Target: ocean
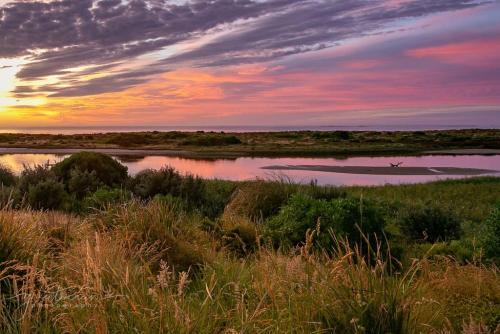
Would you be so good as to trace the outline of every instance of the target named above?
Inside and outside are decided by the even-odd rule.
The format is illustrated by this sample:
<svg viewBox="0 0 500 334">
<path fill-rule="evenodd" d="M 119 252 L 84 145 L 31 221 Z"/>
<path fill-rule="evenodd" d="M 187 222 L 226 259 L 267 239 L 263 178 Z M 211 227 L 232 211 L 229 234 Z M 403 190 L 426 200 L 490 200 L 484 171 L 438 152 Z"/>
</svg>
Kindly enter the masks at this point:
<svg viewBox="0 0 500 334">
<path fill-rule="evenodd" d="M 166 132 L 167 131 L 174 131 L 197 132 L 195 131 L 233 132 L 237 133 L 244 132 L 270 132 L 293 131 L 391 131 L 389 132 L 399 131 L 447 130 L 458 129 L 487 128 L 483 126 L 469 125 L 341 125 L 302 125 L 298 126 L 294 125 L 283 125 L 271 126 L 253 125 L 249 126 L 233 125 L 225 125 L 223 126 L 98 126 L 38 127 L 10 127 L 0 128 L 0 133 L 18 133 L 41 134 L 88 134 L 118 132 L 133 132 L 156 131 Z"/>
</svg>

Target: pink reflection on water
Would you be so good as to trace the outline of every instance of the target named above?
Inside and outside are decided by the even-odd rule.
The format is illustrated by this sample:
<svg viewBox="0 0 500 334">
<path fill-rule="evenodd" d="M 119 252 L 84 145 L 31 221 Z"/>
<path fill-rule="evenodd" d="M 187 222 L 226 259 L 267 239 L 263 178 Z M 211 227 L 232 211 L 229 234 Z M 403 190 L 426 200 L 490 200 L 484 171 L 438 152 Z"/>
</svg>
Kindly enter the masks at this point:
<svg viewBox="0 0 500 334">
<path fill-rule="evenodd" d="M 204 178 L 234 180 L 246 180 L 258 178 L 266 178 L 287 177 L 295 182 L 307 183 L 314 179 L 320 184 L 343 185 L 374 185 L 425 182 L 449 178 L 463 178 L 463 176 L 431 175 L 408 176 L 402 175 L 367 175 L 332 173 L 325 172 L 296 170 L 276 171 L 265 170 L 261 167 L 273 165 L 322 165 L 345 166 L 389 166 L 390 163 L 403 162 L 403 166 L 428 167 L 455 167 L 500 170 L 500 155 L 492 155 L 488 156 L 480 155 L 456 156 L 442 155 L 385 157 L 353 157 L 344 159 L 334 158 L 240 158 L 232 160 L 200 160 L 163 156 L 148 156 L 135 161 L 124 161 L 123 163 L 128 166 L 130 174 L 134 175 L 140 171 L 148 168 L 157 169 L 169 165 L 181 172 L 194 174 Z M 24 164 L 42 164 L 48 161 L 59 161 L 64 157 L 50 154 L 8 154 L 0 156 L 0 164 L 6 165 L 18 173 L 22 170 Z"/>
</svg>

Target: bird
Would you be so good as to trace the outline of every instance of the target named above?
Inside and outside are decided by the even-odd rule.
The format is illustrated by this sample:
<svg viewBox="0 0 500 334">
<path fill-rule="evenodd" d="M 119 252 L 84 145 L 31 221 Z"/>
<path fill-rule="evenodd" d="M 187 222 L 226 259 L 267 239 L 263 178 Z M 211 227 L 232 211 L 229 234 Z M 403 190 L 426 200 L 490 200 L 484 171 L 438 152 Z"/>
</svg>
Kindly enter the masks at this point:
<svg viewBox="0 0 500 334">
<path fill-rule="evenodd" d="M 399 162 L 396 164 L 390 163 L 390 167 L 395 167 L 393 168 L 400 167 L 403 163 L 403 162 Z"/>
</svg>

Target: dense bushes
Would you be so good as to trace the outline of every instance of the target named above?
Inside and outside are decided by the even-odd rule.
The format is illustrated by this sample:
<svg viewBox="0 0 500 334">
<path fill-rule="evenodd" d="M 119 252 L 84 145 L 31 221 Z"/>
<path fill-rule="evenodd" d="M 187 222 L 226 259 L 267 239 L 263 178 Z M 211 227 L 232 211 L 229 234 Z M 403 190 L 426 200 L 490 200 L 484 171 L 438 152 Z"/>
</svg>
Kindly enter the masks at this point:
<svg viewBox="0 0 500 334">
<path fill-rule="evenodd" d="M 371 203 L 355 198 L 344 198 L 329 200 L 317 199 L 301 194 L 294 194 L 286 206 L 282 208 L 278 214 L 267 221 L 265 226 L 267 235 L 272 239 L 275 244 L 297 245 L 305 241 L 306 231 L 311 230 L 316 230 L 315 240 L 317 245 L 328 248 L 332 248 L 332 234 L 341 238 L 348 238 L 351 243 L 362 242 L 363 235 L 370 237 L 372 233 L 383 234 L 384 221 L 381 215 Z"/>
<path fill-rule="evenodd" d="M 27 198 L 31 207 L 35 209 L 46 209 L 51 210 L 60 209 L 64 208 L 66 204 L 67 194 L 64 188 L 64 184 L 53 179 L 48 179 L 46 180 L 34 185 L 30 185 Z"/>
<path fill-rule="evenodd" d="M 82 205 L 82 209 L 86 211 L 89 210 L 101 210 L 105 209 L 111 205 L 117 204 L 124 203 L 132 199 L 132 196 L 130 192 L 126 190 L 117 188 L 100 188 L 92 194 L 87 196 L 83 201 Z"/>
<path fill-rule="evenodd" d="M 69 185 L 73 183 L 75 187 L 84 185 L 88 191 L 96 191 L 96 184 L 112 187 L 120 186 L 125 183 L 128 177 L 127 168 L 108 155 L 91 152 L 81 152 L 72 155 L 54 166 L 53 169 L 54 174 L 66 184 Z"/>
<path fill-rule="evenodd" d="M 415 205 L 408 208 L 403 214 L 400 224 L 405 235 L 417 241 L 424 242 L 432 242 L 452 240 L 460 238 L 461 232 L 461 220 L 452 212 L 429 203 L 422 205 Z"/>
<path fill-rule="evenodd" d="M 7 167 L 0 165 L 0 186 L 10 187 L 11 186 L 15 184 L 16 180 L 14 173 Z"/>
<path fill-rule="evenodd" d="M 171 167 L 164 167 L 159 170 L 146 170 L 139 173 L 131 180 L 131 188 L 134 194 L 143 199 L 150 199 L 157 195 L 169 195 L 181 198 L 191 205 L 201 204 L 204 196 L 204 189 L 205 185 L 202 179 L 189 175 L 183 176 Z"/>
<path fill-rule="evenodd" d="M 239 138 L 233 135 L 229 136 L 223 135 L 209 135 L 207 136 L 203 136 L 187 139 L 182 142 L 182 145 L 191 146 L 218 146 L 235 145 L 243 143 Z"/>
</svg>

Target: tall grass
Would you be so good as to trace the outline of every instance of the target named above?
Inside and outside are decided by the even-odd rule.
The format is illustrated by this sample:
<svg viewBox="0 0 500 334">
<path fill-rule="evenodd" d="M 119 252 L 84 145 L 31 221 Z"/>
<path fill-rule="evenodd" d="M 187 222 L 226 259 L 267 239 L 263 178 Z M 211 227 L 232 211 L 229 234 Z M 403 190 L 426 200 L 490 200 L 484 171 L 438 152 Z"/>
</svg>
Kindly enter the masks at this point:
<svg viewBox="0 0 500 334">
<path fill-rule="evenodd" d="M 185 213 L 161 201 L 153 201 L 147 204 L 136 202 L 122 205 L 86 218 L 76 218 L 62 214 L 25 211 L 0 211 L 1 247 L 10 250 L 0 274 L 0 282 L 8 282 L 10 287 L 7 304 L 5 293 L 0 308 L 0 332 L 5 333 L 274 333 L 399 333 L 454 332 L 482 328 L 493 332 L 498 322 L 500 299 L 500 281 L 498 269 L 477 264 L 462 265 L 451 259 L 420 259 L 395 270 L 385 255 L 377 251 L 370 261 L 357 248 L 340 239 L 330 253 L 314 250 L 314 232 L 309 231 L 304 245 L 285 252 L 259 245 L 248 255 L 236 256 L 216 231 L 207 231 L 202 218 Z M 222 223 L 222 229 L 228 231 L 242 221 Z M 194 256 L 196 261 L 178 262 Z"/>
</svg>

